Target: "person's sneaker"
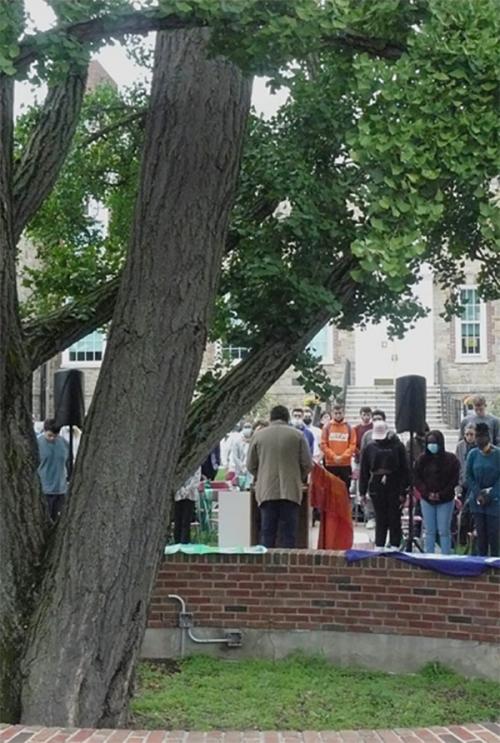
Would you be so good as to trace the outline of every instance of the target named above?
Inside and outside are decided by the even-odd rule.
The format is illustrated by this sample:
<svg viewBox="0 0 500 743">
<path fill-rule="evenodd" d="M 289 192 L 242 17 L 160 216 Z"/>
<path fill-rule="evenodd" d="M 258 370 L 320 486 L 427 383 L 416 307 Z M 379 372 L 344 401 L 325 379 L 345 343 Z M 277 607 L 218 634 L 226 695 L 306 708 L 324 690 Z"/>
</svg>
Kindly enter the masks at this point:
<svg viewBox="0 0 500 743">
<path fill-rule="evenodd" d="M 366 528 L 369 529 L 374 529 L 375 527 L 375 519 L 369 519 L 366 523 Z"/>
</svg>

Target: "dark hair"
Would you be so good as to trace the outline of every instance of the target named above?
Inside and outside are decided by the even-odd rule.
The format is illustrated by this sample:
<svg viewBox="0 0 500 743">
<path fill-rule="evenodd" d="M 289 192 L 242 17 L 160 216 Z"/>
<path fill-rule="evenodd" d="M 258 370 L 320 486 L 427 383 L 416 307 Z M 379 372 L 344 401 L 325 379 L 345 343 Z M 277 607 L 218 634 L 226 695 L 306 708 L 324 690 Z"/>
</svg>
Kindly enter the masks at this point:
<svg viewBox="0 0 500 743">
<path fill-rule="evenodd" d="M 364 407 L 361 407 L 359 412 L 361 416 L 362 413 L 367 413 L 372 414 L 372 410 L 371 407 L 367 406 L 362 406 Z"/>
<path fill-rule="evenodd" d="M 491 438 L 490 432 L 489 428 L 487 424 L 483 422 L 482 422 L 475 424 L 475 430 L 476 436 L 478 435 L 482 436 L 486 436 L 489 438 Z"/>
<path fill-rule="evenodd" d="M 340 410 L 344 411 L 345 409 L 344 405 L 340 403 L 336 403 L 333 407 L 334 412 L 336 410 Z"/>
<path fill-rule="evenodd" d="M 428 434 L 430 433 L 430 428 L 427 422 L 425 422 L 423 432 L 420 432 L 416 433 L 416 436 L 423 438 Z"/>
<path fill-rule="evenodd" d="M 376 409 L 372 411 L 372 418 L 377 415 L 378 416 L 380 416 L 384 421 L 386 420 L 386 416 L 385 412 L 379 409 Z"/>
<path fill-rule="evenodd" d="M 56 435 L 60 434 L 61 426 L 56 426 L 56 420 L 53 418 L 48 418 L 44 420 L 43 430 L 45 431 L 49 431 Z"/>
<path fill-rule="evenodd" d="M 427 445 L 428 441 L 431 436 L 435 438 L 439 448 L 438 454 L 442 454 L 445 450 L 445 442 L 443 433 L 439 430 L 430 430 L 426 435 L 425 439 L 426 449 L 427 454 Z"/>
<path fill-rule="evenodd" d="M 303 408 L 299 407 L 294 407 L 292 410 L 292 414 L 296 412 L 304 413 Z"/>
<path fill-rule="evenodd" d="M 270 412 L 270 420 L 272 421 L 277 420 L 281 420 L 289 424 L 290 418 L 290 414 L 288 408 L 282 405 L 277 405 L 272 408 Z"/>
</svg>

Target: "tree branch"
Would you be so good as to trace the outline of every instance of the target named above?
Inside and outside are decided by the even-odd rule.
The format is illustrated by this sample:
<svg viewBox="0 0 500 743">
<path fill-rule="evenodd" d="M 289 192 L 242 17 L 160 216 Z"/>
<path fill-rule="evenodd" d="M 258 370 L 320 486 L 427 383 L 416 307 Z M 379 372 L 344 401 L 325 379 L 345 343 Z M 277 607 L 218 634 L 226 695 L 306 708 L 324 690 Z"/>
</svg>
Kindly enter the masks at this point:
<svg viewBox="0 0 500 743">
<path fill-rule="evenodd" d="M 50 192 L 56 182 L 69 150 L 77 124 L 85 91 L 86 73 L 72 70 L 63 82 L 49 89 L 38 121 L 35 125 L 14 173 L 15 237 L 17 242 L 23 230 Z"/>
<path fill-rule="evenodd" d="M 341 48 L 349 48 L 359 52 L 366 52 L 372 56 L 395 60 L 399 59 L 407 49 L 406 45 L 381 38 L 375 37 L 367 37 L 347 31 L 331 36 L 325 36 L 320 41 L 320 45 L 326 49 L 330 47 Z"/>
<path fill-rule="evenodd" d="M 174 30 L 205 25 L 197 17 L 191 20 L 171 14 L 166 16 L 157 10 L 123 12 L 120 16 L 103 16 L 87 20 L 61 25 L 40 33 L 27 36 L 20 46 L 20 52 L 13 63 L 17 70 L 21 71 L 27 67 L 43 54 L 43 48 L 54 43 L 57 37 L 70 39 L 85 44 L 89 44 L 98 40 L 115 39 L 131 34 L 144 35 L 152 31 L 165 30 Z"/>
<path fill-rule="evenodd" d="M 152 31 L 169 30 L 204 26 L 208 24 L 194 15 L 189 18 L 172 14 L 166 15 L 159 9 L 126 12 L 116 16 L 103 16 L 87 20 L 61 25 L 47 31 L 27 36 L 20 46 L 20 52 L 13 63 L 18 71 L 22 71 L 44 53 L 44 49 L 53 44 L 58 37 L 70 39 L 85 44 L 119 38 L 129 34 L 145 35 Z M 406 49 L 403 44 L 380 38 L 365 37 L 347 30 L 333 36 L 329 35 L 319 40 L 319 45 L 348 48 L 390 59 L 398 59 Z"/>
<path fill-rule="evenodd" d="M 90 135 L 81 142 L 81 146 L 85 147 L 127 125 L 136 121 L 144 120 L 146 115 L 146 110 L 141 110 L 121 119 L 98 130 Z"/>
<path fill-rule="evenodd" d="M 121 275 L 97 287 L 82 299 L 76 300 L 42 317 L 24 322 L 23 326 L 25 341 L 31 364 L 32 370 L 36 370 L 39 366 L 88 334 L 110 321 L 113 312 Z M 260 222 L 273 213 L 278 203 L 270 199 L 263 197 L 252 206 L 247 219 Z M 225 253 L 227 255 L 236 248 L 241 238 L 237 232 L 228 232 Z"/>
<path fill-rule="evenodd" d="M 116 300 L 121 274 L 108 282 L 98 287 L 86 296 L 85 301 L 75 300 L 62 308 L 36 320 L 27 321 L 23 327 L 25 343 L 33 371 L 54 356 L 110 320 L 112 316 Z"/>
<path fill-rule="evenodd" d="M 216 389 L 202 396 L 191 405 L 183 438 L 181 452 L 176 470 L 174 489 L 178 488 L 182 483 L 204 460 L 212 450 L 242 416 L 258 402 L 269 388 L 291 365 L 296 357 L 331 318 L 331 312 L 327 307 L 315 311 L 295 324 L 293 328 L 277 326 L 249 355 L 222 378 Z M 346 309 L 346 315 L 357 288 L 349 273 L 356 262 L 349 256 L 340 260 L 325 283 L 326 287 L 332 290 Z"/>
</svg>

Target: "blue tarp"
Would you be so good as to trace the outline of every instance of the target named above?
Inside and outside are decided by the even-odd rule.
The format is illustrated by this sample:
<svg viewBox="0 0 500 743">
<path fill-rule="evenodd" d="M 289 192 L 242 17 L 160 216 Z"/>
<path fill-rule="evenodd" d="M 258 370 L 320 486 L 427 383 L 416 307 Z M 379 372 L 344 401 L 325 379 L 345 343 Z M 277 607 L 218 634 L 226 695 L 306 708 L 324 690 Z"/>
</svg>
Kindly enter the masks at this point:
<svg viewBox="0 0 500 743">
<path fill-rule="evenodd" d="M 388 550 L 360 550 L 352 549 L 346 551 L 346 558 L 349 563 L 380 556 L 389 557 L 416 565 L 424 569 L 428 569 L 448 575 L 466 577 L 479 575 L 489 568 L 500 570 L 500 558 L 492 557 L 459 556 L 453 555 L 411 553 Z"/>
</svg>

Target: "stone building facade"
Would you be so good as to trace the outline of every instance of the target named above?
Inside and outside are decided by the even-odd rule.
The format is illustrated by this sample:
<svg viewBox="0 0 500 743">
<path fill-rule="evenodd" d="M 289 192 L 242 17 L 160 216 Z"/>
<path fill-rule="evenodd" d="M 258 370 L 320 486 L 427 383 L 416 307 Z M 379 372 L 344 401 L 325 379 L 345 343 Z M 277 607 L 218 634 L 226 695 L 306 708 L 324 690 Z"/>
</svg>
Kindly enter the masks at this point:
<svg viewBox="0 0 500 743">
<path fill-rule="evenodd" d="M 417 327 L 407 333 L 404 340 L 390 340 L 384 333 L 384 326 L 373 326 L 363 331 L 344 331 L 330 325 L 323 328 L 311 345 L 322 358 L 322 363 L 333 384 L 341 388 L 347 385 L 351 388 L 374 389 L 392 386 L 396 377 L 408 373 L 426 375 L 428 387 L 439 388 L 442 395 L 444 418 L 452 425 L 454 415 L 459 415 L 461 403 L 465 396 L 475 393 L 484 393 L 491 404 L 500 405 L 500 300 L 486 303 L 480 302 L 476 293 L 474 272 L 470 272 L 463 290 L 464 309 L 462 315 L 447 322 L 442 316 L 446 296 L 442 290 L 431 282 L 426 305 L 433 304 L 421 330 Z M 59 368 L 80 368 L 84 373 L 86 407 L 90 403 L 98 376 L 105 347 L 105 336 L 97 331 L 91 338 L 84 339 L 51 361 L 35 374 L 33 408 L 35 416 L 50 415 L 53 410 L 53 374 Z M 302 406 L 308 396 L 298 382 L 296 372 L 291 368 L 268 391 L 266 398 L 270 405 L 280 403 L 290 406 Z M 211 368 L 221 351 L 215 343 L 207 346 L 201 372 Z M 244 349 L 228 348 L 235 360 L 243 355 Z"/>
<path fill-rule="evenodd" d="M 432 276 L 427 276 L 427 287 L 423 287 L 424 303 L 430 310 L 428 317 L 407 333 L 404 340 L 390 340 L 383 324 L 369 326 L 366 330 L 340 331 L 331 325 L 321 332 L 327 336 L 321 345 L 328 350 L 323 357 L 323 365 L 333 383 L 341 387 L 345 385 L 366 389 L 392 385 L 398 376 L 415 373 L 426 377 L 428 387 L 437 387 L 442 394 L 443 404 L 450 416 L 467 395 L 481 393 L 500 410 L 500 300 L 485 303 L 479 300 L 476 288 L 477 269 L 470 265 L 461 294 L 463 305 L 462 315 L 447 321 L 442 317 L 447 294 L 432 281 Z M 270 399 L 289 405 L 302 405 L 307 396 L 297 382 L 297 374 L 291 369 L 269 390 Z"/>
</svg>

